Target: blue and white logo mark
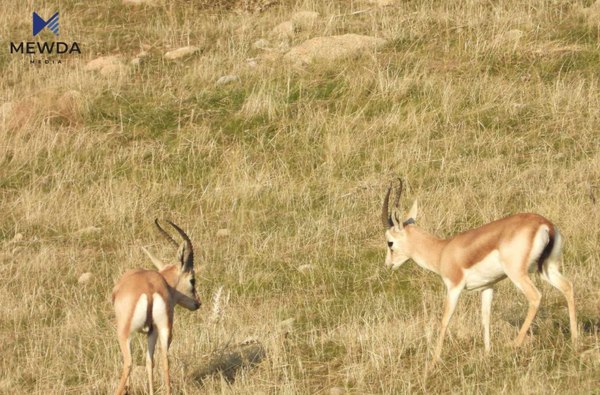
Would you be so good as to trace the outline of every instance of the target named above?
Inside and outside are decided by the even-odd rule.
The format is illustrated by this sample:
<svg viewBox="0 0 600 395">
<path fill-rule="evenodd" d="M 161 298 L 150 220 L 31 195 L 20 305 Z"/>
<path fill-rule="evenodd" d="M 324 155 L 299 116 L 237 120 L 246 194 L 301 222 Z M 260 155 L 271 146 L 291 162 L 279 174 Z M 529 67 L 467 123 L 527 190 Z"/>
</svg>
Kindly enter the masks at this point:
<svg viewBox="0 0 600 395">
<path fill-rule="evenodd" d="M 57 12 L 51 17 L 47 21 L 42 18 L 35 12 L 33 12 L 33 36 L 35 36 L 41 32 L 46 26 L 50 30 L 57 36 L 59 35 L 59 12 Z"/>
</svg>

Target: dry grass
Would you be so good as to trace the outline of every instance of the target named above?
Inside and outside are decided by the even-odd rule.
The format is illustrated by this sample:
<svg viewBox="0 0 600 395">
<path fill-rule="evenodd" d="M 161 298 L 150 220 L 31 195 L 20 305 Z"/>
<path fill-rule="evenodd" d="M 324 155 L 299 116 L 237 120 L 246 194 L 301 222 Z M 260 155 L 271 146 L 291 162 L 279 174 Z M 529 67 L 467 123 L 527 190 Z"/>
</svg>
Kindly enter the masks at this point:
<svg viewBox="0 0 600 395">
<path fill-rule="evenodd" d="M 0 98 L 15 105 L 11 117 L 0 117 L 0 211 L 4 214 L 0 229 L 0 301 L 0 393 L 110 393 L 121 367 L 109 296 L 115 280 L 129 267 L 151 266 L 139 247 L 147 244 L 165 258 L 174 254 L 151 227 L 153 217 L 172 218 L 189 231 L 198 249 L 201 268 L 199 292 L 206 304 L 198 313 L 177 311 L 172 357 L 175 393 L 328 393 L 330 387 L 344 387 L 352 393 L 446 392 L 563 393 L 598 392 L 600 375 L 599 314 L 600 133 L 599 29 L 584 18 L 590 2 L 514 1 L 409 2 L 350 15 L 373 6 L 357 1 L 282 1 L 256 14 L 226 7 L 208 10 L 183 0 L 167 1 L 156 7 L 123 8 L 117 0 L 95 4 L 61 1 L 61 40 L 79 40 L 84 54 L 61 65 L 34 67 L 4 50 L 0 53 Z M 575 282 L 582 347 L 574 351 L 569 344 L 567 307 L 559 293 L 537 280 L 545 296 L 530 339 L 518 352 L 508 346 L 524 317 L 527 303 L 509 282 L 499 284 L 492 315 L 493 353 L 483 356 L 478 294 L 464 294 L 452 322 L 443 355 L 444 363 L 425 381 L 421 374 L 435 338 L 444 290 L 438 278 L 409 264 L 393 274 L 383 269 L 384 243 L 378 215 L 387 180 L 400 174 L 410 183 L 403 205 L 420 198 L 422 226 L 444 236 L 514 212 L 534 211 L 553 219 L 566 237 L 564 273 Z M 291 44 L 322 34 L 362 33 L 391 40 L 377 55 L 296 69 L 278 62 L 249 67 L 246 60 L 261 54 L 251 44 L 296 10 L 317 10 L 322 17 L 312 30 L 299 32 Z M 229 385 L 217 376 L 198 385 L 186 378 L 214 350 L 251 336 L 267 347 L 267 360 Z M 126 75 L 107 77 L 82 70 L 85 63 L 98 55 L 120 54 L 129 60 L 143 47 L 152 54 L 146 62 Z M 21 41 L 30 38 L 30 3 L 12 0 L 0 17 L 0 38 Z M 170 48 L 202 44 L 203 53 L 184 62 L 166 63 L 159 55 Z M 210 299 L 223 286 L 220 319 L 211 319 Z M 218 87 L 215 82 L 223 74 L 238 74 L 242 82 Z M 143 393 L 145 376 L 141 367 L 134 374 L 135 393 Z M 73 105 L 56 107 L 58 101 L 71 91 L 79 92 Z M 134 342 L 136 364 L 143 365 L 142 336 Z M 76 279 L 89 270 L 95 277 L 81 286 Z M 216 237 L 219 228 L 230 228 L 230 237 Z M 99 231 L 77 232 L 94 225 Z M 20 232 L 23 240 L 10 241 Z M 50 5 L 37 12 L 52 12 Z"/>
</svg>

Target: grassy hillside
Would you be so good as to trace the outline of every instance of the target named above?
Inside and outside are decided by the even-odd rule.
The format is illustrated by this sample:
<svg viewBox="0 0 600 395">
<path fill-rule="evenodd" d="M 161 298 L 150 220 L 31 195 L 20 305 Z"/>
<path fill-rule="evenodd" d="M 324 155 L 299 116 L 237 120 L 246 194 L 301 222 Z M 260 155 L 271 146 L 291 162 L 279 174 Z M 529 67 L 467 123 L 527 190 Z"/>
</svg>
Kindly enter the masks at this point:
<svg viewBox="0 0 600 395">
<path fill-rule="evenodd" d="M 66 56 L 62 65 L 30 66 L 25 56 L 8 54 L 9 41 L 31 41 L 31 2 L 9 0 L 0 18 L 0 212 L 4 215 L 0 225 L 0 393 L 106 394 L 114 390 L 121 367 L 110 296 L 115 281 L 128 268 L 152 266 L 139 247 L 146 246 L 164 259 L 176 255 L 153 228 L 153 218 L 170 218 L 187 230 L 195 244 L 200 270 L 197 289 L 205 305 L 196 313 L 177 309 L 171 357 L 175 393 L 288 394 L 328 393 L 335 386 L 353 393 L 578 393 L 599 391 L 600 381 L 600 228 L 600 19 L 590 1 L 402 1 L 382 9 L 362 1 L 279 1 L 262 8 L 248 1 L 208 8 L 191 1 L 175 0 L 153 6 L 128 7 L 115 0 L 97 3 L 61 0 L 61 41 L 79 41 L 83 54 Z M 512 213 L 532 210 L 553 220 L 565 235 L 564 274 L 574 282 L 581 339 L 578 350 L 570 346 L 566 305 L 562 295 L 538 278 L 534 281 L 545 295 L 531 335 L 522 350 L 509 347 L 527 311 L 526 299 L 507 280 L 498 285 L 492 313 L 492 353 L 484 356 L 478 293 L 464 293 L 451 323 L 441 363 L 426 380 L 421 373 L 430 355 L 441 315 L 444 288 L 439 278 L 409 262 L 395 273 L 384 269 L 385 244 L 379 219 L 382 197 L 390 180 L 402 175 L 408 184 L 401 205 L 420 199 L 419 225 L 443 237 Z M 276 48 L 299 44 L 310 37 L 354 33 L 386 38 L 389 43 L 377 52 L 332 63 L 292 66 L 252 44 L 264 37 Z M 212 353 L 251 337 L 265 345 L 268 359 L 229 385 L 216 375 L 198 384 L 187 377 Z M 272 28 L 302 9 L 321 14 L 313 27 L 299 31 L 287 43 L 269 36 Z M 107 75 L 84 70 L 88 60 L 107 55 L 120 55 L 124 66 L 119 73 Z M 134 393 L 145 393 L 144 336 L 133 341 L 135 368 L 133 379 Z M 163 59 L 164 52 L 187 45 L 202 47 L 200 53 L 178 62 Z M 222 286 L 221 313 L 214 316 L 212 298 Z M 240 81 L 217 86 L 217 78 L 231 73 Z M 138 67 L 128 64 L 142 49 L 149 54 Z M 35 11 L 50 16 L 56 4 L 45 3 Z M 83 272 L 92 272 L 92 280 L 82 285 L 77 281 Z M 229 229 L 229 236 L 217 236 L 218 229 Z M 53 40 L 47 30 L 40 39 Z"/>
</svg>

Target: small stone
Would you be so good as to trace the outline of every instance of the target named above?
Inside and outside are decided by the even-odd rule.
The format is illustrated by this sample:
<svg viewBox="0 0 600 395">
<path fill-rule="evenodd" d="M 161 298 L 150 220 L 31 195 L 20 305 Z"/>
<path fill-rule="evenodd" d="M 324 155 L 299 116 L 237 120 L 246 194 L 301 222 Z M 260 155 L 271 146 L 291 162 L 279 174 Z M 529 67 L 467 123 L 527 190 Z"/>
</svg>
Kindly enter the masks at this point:
<svg viewBox="0 0 600 395">
<path fill-rule="evenodd" d="M 240 80 L 239 76 L 235 75 L 226 75 L 221 77 L 216 81 L 216 85 L 225 85 L 234 82 L 240 82 Z"/>
<path fill-rule="evenodd" d="M 230 233 L 229 229 L 223 228 L 222 229 L 218 229 L 216 236 L 219 237 L 224 238 L 229 236 L 230 234 Z"/>
<path fill-rule="evenodd" d="M 289 318 L 279 323 L 279 327 L 284 334 L 285 334 L 289 333 L 293 331 L 295 322 L 295 318 Z"/>
<path fill-rule="evenodd" d="M 512 44 L 516 47 L 520 40 L 523 36 L 524 32 L 518 29 L 513 29 L 496 35 L 495 39 L 497 43 L 501 43 Z"/>
<path fill-rule="evenodd" d="M 13 109 L 13 103 L 11 102 L 4 102 L 0 107 L 0 121 L 6 121 L 8 117 L 10 117 L 11 114 Z"/>
<path fill-rule="evenodd" d="M 374 5 L 380 7 L 385 7 L 393 5 L 396 1 L 397 0 L 370 0 L 369 3 L 369 4 Z"/>
<path fill-rule="evenodd" d="M 93 60 L 87 63 L 85 67 L 85 71 L 101 71 L 105 67 L 110 66 L 117 65 L 121 64 L 121 58 L 118 56 L 103 56 L 105 57 L 100 57 Z"/>
<path fill-rule="evenodd" d="M 518 29 L 514 29 L 507 31 L 505 34 L 505 38 L 511 40 L 519 40 L 524 34 L 524 32 Z"/>
<path fill-rule="evenodd" d="M 165 53 L 164 58 L 170 60 L 175 60 L 184 58 L 192 55 L 198 52 L 199 48 L 195 46 L 185 46 L 187 47 L 182 47 Z"/>
<path fill-rule="evenodd" d="M 300 266 L 299 265 L 298 270 L 299 272 L 304 273 L 311 271 L 314 269 L 314 265 L 309 264 L 305 264 Z"/>
<path fill-rule="evenodd" d="M 274 27 L 271 32 L 275 37 L 282 38 L 291 39 L 294 35 L 294 26 L 292 21 L 285 21 Z"/>
<path fill-rule="evenodd" d="M 93 225 L 88 227 L 80 229 L 74 233 L 78 234 L 90 234 L 98 232 L 102 229 Z"/>
<path fill-rule="evenodd" d="M 112 65 L 108 65 L 104 67 L 100 70 L 100 74 L 104 76 L 117 75 L 125 73 L 127 71 L 127 67 L 125 65 L 121 64 L 116 64 Z"/>
<path fill-rule="evenodd" d="M 88 282 L 92 279 L 93 276 L 91 272 L 86 272 L 82 274 L 81 275 L 78 280 L 79 285 L 80 284 L 84 284 Z"/>
<path fill-rule="evenodd" d="M 261 38 L 253 43 L 253 48 L 258 49 L 264 49 L 268 48 L 270 44 L 268 40 Z"/>
<path fill-rule="evenodd" d="M 255 58 L 248 58 L 247 60 L 246 58 L 246 63 L 249 67 L 254 68 L 256 68 L 258 65 L 257 59 Z"/>
<path fill-rule="evenodd" d="M 13 243 L 17 243 L 23 240 L 24 237 L 22 233 L 16 233 L 13 238 L 12 238 L 10 242 Z"/>
<path fill-rule="evenodd" d="M 134 66 L 139 66 L 141 63 L 141 59 L 139 58 L 133 58 L 130 62 L 131 65 Z"/>
<path fill-rule="evenodd" d="M 138 6 L 141 5 L 156 5 L 156 0 L 123 0 L 123 4 L 126 5 Z"/>
<path fill-rule="evenodd" d="M 343 395 L 348 393 L 344 387 L 332 387 L 331 389 L 330 387 L 329 394 L 332 395 Z"/>
</svg>

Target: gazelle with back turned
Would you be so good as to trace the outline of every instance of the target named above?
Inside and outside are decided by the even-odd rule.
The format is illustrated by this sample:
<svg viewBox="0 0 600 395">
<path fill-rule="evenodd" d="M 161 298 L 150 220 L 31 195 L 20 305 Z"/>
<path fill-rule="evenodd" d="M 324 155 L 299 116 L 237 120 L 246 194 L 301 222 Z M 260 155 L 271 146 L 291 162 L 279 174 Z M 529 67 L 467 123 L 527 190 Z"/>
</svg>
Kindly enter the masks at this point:
<svg viewBox="0 0 600 395">
<path fill-rule="evenodd" d="M 174 310 L 175 305 L 180 305 L 191 311 L 197 310 L 201 304 L 196 294 L 195 286 L 194 257 L 193 247 L 191 241 L 184 231 L 171 221 L 167 221 L 179 234 L 184 239 L 180 246 L 160 225 L 157 218 L 155 223 L 159 230 L 175 247 L 179 247 L 177 255 L 177 263 L 165 264 L 145 249 L 144 250 L 158 270 L 133 269 L 125 273 L 113 289 L 112 298 L 116 314 L 117 334 L 124 364 L 120 380 L 116 391 L 117 395 L 126 393 L 132 364 L 130 337 L 133 332 L 142 331 L 147 333 L 148 347 L 146 357 L 146 366 L 149 383 L 149 393 L 153 395 L 153 357 L 157 339 L 161 347 L 166 393 L 170 394 L 170 378 L 168 360 L 168 349 L 171 342 Z"/>
<path fill-rule="evenodd" d="M 567 299 L 572 343 L 576 344 L 577 330 L 573 285 L 559 272 L 559 263 L 563 244 L 563 240 L 557 227 L 541 215 L 526 213 L 516 214 L 461 233 L 447 239 L 439 239 L 416 225 L 417 209 L 416 199 L 404 221 L 399 218 L 398 205 L 403 185 L 400 181 L 391 215 L 389 211 L 389 201 L 392 185 L 388 190 L 383 201 L 382 220 L 388 247 L 385 264 L 395 270 L 410 258 L 424 268 L 440 275 L 447 289 L 442 320 L 431 367 L 439 360 L 447 327 L 462 290 L 482 290 L 482 320 L 484 332 L 484 348 L 487 353 L 490 349 L 490 317 L 494 283 L 508 277 L 527 298 L 529 307 L 525 320 L 514 342 L 517 347 L 521 345 L 536 314 L 541 300 L 541 294 L 529 277 L 529 273 L 537 270 L 545 280 L 558 289 Z"/>
</svg>

